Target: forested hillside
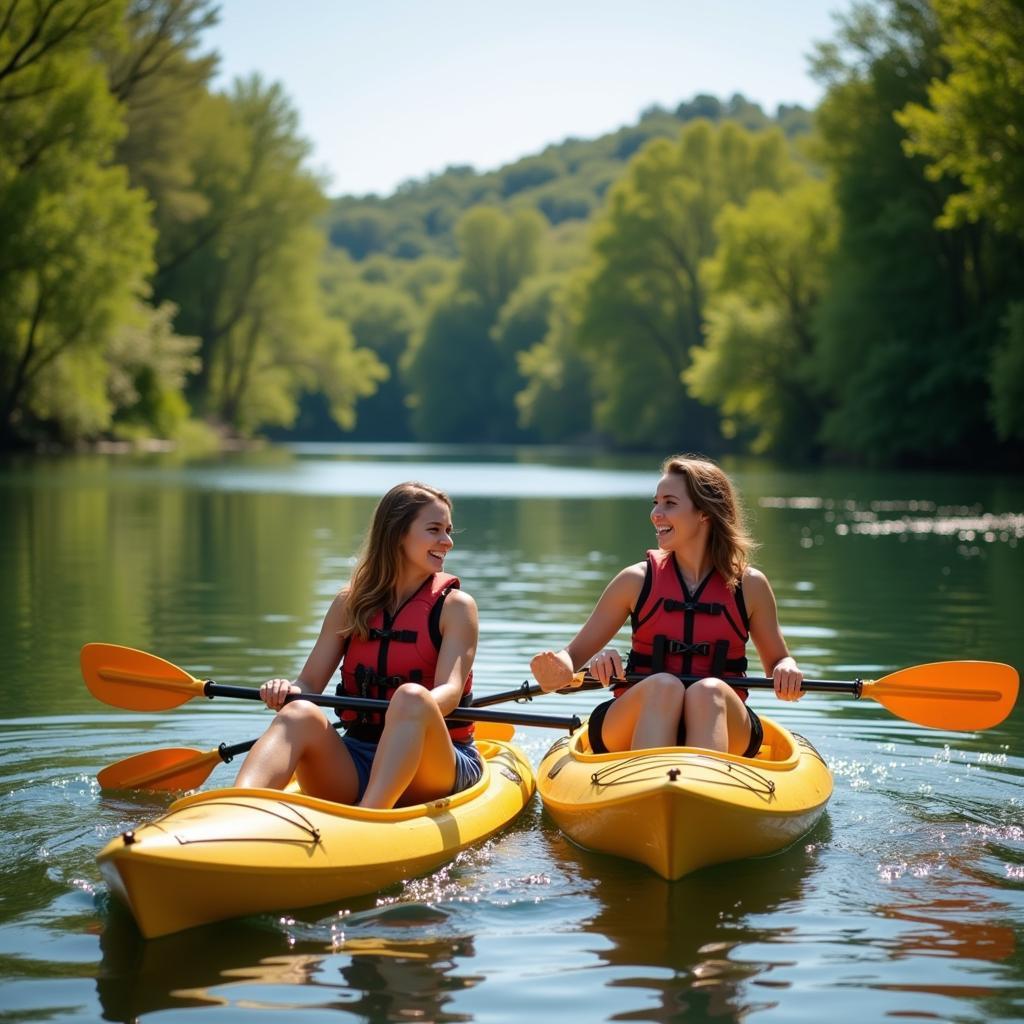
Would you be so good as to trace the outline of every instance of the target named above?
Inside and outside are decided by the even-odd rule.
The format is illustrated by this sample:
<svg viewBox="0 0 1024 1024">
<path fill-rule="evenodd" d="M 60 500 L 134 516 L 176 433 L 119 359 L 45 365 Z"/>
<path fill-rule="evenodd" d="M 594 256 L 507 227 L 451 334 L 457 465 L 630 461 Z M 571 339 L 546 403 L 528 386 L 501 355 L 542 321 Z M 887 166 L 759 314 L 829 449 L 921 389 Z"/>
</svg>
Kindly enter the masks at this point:
<svg viewBox="0 0 1024 1024">
<path fill-rule="evenodd" d="M 0 45 L 0 444 L 11 446 L 162 437 L 185 443 L 209 436 L 468 442 L 582 442 L 614 448 L 748 450 L 787 460 L 839 459 L 874 464 L 1019 465 L 1024 448 L 1024 15 L 1016 0 L 895 0 L 856 4 L 810 58 L 825 97 L 815 112 L 789 106 L 770 113 L 743 97 L 696 96 L 597 139 L 568 139 L 493 171 L 455 166 L 384 196 L 329 197 L 312 171 L 300 121 L 282 86 L 253 75 L 219 92 L 211 86 L 217 58 L 202 42 L 218 11 L 212 0 L 43 0 L 6 5 Z"/>
<path fill-rule="evenodd" d="M 452 167 L 423 181 L 408 181 L 391 196 L 342 197 L 334 201 L 327 218 L 328 236 L 333 246 L 344 249 L 357 260 L 378 252 L 411 260 L 430 254 L 456 257 L 455 227 L 459 218 L 473 206 L 489 205 L 509 212 L 524 208 L 537 209 L 553 227 L 568 221 L 586 221 L 600 209 L 610 186 L 620 178 L 629 160 L 654 138 L 676 138 L 684 125 L 699 118 L 718 123 L 730 119 L 755 132 L 777 126 L 791 139 L 811 131 L 812 113 L 798 106 L 781 106 L 774 117 L 766 114 L 760 106 L 737 94 L 726 102 L 706 94 L 682 103 L 672 112 L 654 106 L 640 115 L 638 122 L 593 140 L 569 139 L 493 172 L 481 173 L 468 166 Z"/>
</svg>

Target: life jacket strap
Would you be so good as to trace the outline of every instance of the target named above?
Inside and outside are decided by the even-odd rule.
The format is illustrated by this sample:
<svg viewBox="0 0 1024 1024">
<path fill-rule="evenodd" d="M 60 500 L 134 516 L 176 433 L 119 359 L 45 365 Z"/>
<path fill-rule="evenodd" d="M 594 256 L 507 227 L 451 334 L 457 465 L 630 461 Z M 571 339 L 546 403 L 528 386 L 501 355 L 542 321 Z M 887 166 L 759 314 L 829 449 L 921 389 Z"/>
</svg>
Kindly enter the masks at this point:
<svg viewBox="0 0 1024 1024">
<path fill-rule="evenodd" d="M 666 598 L 663 602 L 664 609 L 669 612 L 678 611 L 715 615 L 722 614 L 725 610 L 725 605 L 716 602 L 682 601 L 670 598 Z"/>
<path fill-rule="evenodd" d="M 373 641 L 389 641 L 411 643 L 415 643 L 417 638 L 417 631 L 413 630 L 401 630 L 370 628 L 368 640 Z"/>
</svg>

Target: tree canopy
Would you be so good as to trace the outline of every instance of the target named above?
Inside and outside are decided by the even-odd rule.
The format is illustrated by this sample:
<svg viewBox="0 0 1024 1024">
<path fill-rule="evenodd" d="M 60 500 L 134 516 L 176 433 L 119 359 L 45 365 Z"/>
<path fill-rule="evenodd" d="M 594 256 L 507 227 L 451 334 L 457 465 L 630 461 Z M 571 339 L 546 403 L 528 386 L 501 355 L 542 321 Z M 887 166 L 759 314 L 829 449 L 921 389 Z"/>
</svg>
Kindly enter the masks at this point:
<svg viewBox="0 0 1024 1024">
<path fill-rule="evenodd" d="M 618 448 L 754 451 L 787 460 L 839 459 L 874 464 L 1017 465 L 1024 456 L 1024 57 L 1024 14 L 1015 0 L 884 0 L 853 2 L 809 59 L 824 95 L 816 111 L 784 105 L 771 114 L 744 96 L 695 95 L 672 108 L 652 106 L 615 131 L 593 139 L 569 138 L 486 173 L 456 165 L 386 195 L 328 197 L 284 87 L 255 74 L 214 89 L 218 55 L 203 44 L 218 11 L 212 0 L 11 0 L 0 17 L 0 446 L 209 434 L 387 441 L 588 443 Z"/>
</svg>

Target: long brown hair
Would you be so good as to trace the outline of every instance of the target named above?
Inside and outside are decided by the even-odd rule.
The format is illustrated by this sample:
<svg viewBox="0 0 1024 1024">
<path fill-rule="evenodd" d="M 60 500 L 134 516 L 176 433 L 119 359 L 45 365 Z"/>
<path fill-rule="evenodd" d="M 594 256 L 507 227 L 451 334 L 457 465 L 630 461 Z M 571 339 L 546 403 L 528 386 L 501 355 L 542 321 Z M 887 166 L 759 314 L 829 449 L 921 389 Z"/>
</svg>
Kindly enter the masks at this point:
<svg viewBox="0 0 1024 1024">
<path fill-rule="evenodd" d="M 729 587 L 735 589 L 740 583 L 756 544 L 746 528 L 744 512 L 731 480 L 718 465 L 705 457 L 694 455 L 673 455 L 664 461 L 661 468 L 662 476 L 669 473 L 683 477 L 690 497 L 696 509 L 706 515 L 710 521 L 709 550 L 713 565 Z"/>
<path fill-rule="evenodd" d="M 338 634 L 345 639 L 354 633 L 365 639 L 369 634 L 369 622 L 374 613 L 393 600 L 401 569 L 401 542 L 422 508 L 434 501 L 440 501 L 451 511 L 453 502 L 445 492 L 416 481 L 409 481 L 394 486 L 381 499 L 376 508 L 358 561 L 347 589 L 345 622 Z"/>
</svg>

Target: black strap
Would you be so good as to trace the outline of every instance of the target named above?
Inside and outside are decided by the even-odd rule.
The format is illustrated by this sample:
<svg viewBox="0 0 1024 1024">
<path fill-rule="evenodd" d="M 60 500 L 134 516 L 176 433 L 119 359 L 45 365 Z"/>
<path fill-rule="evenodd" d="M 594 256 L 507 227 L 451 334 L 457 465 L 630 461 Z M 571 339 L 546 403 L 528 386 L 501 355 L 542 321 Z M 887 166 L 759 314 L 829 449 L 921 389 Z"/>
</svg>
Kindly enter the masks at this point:
<svg viewBox="0 0 1024 1024">
<path fill-rule="evenodd" d="M 719 677 L 734 677 L 744 674 L 749 666 L 746 656 L 735 658 L 725 658 L 720 668 L 713 665 L 711 671 L 707 674 Z M 655 668 L 655 655 L 646 655 L 631 649 L 628 656 L 625 670 L 627 675 L 637 673 L 637 670 L 651 668 L 651 674 L 657 671 L 664 671 L 664 664 L 663 660 L 660 668 Z M 664 643 L 668 638 L 663 638 L 662 647 L 664 651 Z M 656 637 L 655 646 L 659 646 Z M 716 648 L 717 655 L 717 644 L 723 641 L 717 641 Z M 726 642 L 726 651 L 728 646 Z"/>
<path fill-rule="evenodd" d="M 431 609 L 428 618 L 428 634 L 435 649 L 439 651 L 442 643 L 442 637 L 440 629 L 440 620 L 445 601 L 452 589 L 456 589 L 458 585 L 454 582 L 449 586 L 443 589 Z"/>
<path fill-rule="evenodd" d="M 725 606 L 716 602 L 702 602 L 690 600 L 682 601 L 666 598 L 663 603 L 665 610 L 670 612 L 677 611 L 715 615 L 722 614 L 725 610 Z"/>
<path fill-rule="evenodd" d="M 742 579 L 736 586 L 734 592 L 734 597 L 742 622 L 745 634 L 744 639 L 749 636 L 750 621 L 748 612 L 746 606 L 742 586 Z"/>
<path fill-rule="evenodd" d="M 711 666 L 711 676 L 720 677 L 724 674 L 728 651 L 728 641 L 724 639 L 720 639 L 714 643 L 716 644 Z"/>
<path fill-rule="evenodd" d="M 656 612 L 660 603 L 660 599 L 645 617 L 640 617 L 643 607 L 649 596 L 652 586 L 653 579 L 651 558 L 649 554 L 646 560 L 645 577 L 635 605 L 631 612 L 631 631 L 636 632 L 640 625 Z"/>
<path fill-rule="evenodd" d="M 417 632 L 414 630 L 401 630 L 370 628 L 368 639 L 371 641 L 388 641 L 408 643 L 415 643 L 417 638 Z"/>
</svg>

